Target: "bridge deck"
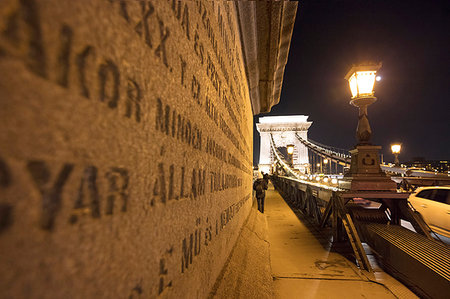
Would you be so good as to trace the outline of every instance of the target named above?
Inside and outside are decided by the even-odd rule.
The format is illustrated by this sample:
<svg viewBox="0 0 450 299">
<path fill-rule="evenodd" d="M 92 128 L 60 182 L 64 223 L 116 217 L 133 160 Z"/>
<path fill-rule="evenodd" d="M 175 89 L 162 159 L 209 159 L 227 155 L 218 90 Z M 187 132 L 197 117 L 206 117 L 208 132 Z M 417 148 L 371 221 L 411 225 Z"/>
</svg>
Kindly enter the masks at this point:
<svg viewBox="0 0 450 299">
<path fill-rule="evenodd" d="M 282 198 L 271 184 L 266 194 L 265 213 L 268 224 L 272 273 L 274 280 L 275 294 L 277 298 L 344 298 L 393 298 L 418 298 L 400 283 L 384 272 L 374 262 L 372 266 L 376 271 L 372 274 L 364 271 L 360 271 L 357 267 L 341 255 L 335 252 L 330 251 L 330 244 L 324 235 L 322 235 L 299 216 L 295 214 Z"/>
</svg>

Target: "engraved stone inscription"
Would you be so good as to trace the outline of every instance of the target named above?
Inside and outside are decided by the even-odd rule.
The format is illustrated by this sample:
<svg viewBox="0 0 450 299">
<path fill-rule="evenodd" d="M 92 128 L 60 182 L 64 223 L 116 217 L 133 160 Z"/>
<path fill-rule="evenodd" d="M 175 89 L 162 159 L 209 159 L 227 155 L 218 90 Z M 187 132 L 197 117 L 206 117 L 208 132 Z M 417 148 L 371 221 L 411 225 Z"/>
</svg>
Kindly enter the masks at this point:
<svg viewBox="0 0 450 299">
<path fill-rule="evenodd" d="M 143 298 L 166 297 L 206 297 L 225 263 L 250 209 L 252 162 L 251 156 L 252 116 L 235 4 L 226 1 L 126 0 L 73 1 L 67 0 L 6 0 L 0 4 L 0 69 L 6 76 L 0 79 L 0 125 L 6 134 L 0 134 L 0 238 L 4 238 L 0 267 L 8 267 L 10 272 L 0 275 L 0 288 L 6 290 L 6 297 L 29 297 L 28 289 L 37 297 L 68 298 L 67 290 L 75 289 L 88 299 L 101 293 L 106 297 Z M 23 271 L 34 273 L 38 269 L 42 275 L 30 278 Z M 17 257 L 33 255 L 33 260 Z M 11 284 L 11 276 L 18 280 Z"/>
</svg>

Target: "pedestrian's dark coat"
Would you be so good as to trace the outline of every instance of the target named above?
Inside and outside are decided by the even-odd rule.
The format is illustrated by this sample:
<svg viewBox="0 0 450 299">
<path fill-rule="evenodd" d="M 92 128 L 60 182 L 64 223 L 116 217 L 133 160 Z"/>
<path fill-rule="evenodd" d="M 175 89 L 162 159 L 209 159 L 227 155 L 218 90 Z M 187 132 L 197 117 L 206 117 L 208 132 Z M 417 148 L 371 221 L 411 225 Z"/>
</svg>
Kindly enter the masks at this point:
<svg viewBox="0 0 450 299">
<path fill-rule="evenodd" d="M 258 179 L 254 182 L 253 186 L 253 190 L 257 191 L 256 192 L 256 198 L 264 198 L 265 196 L 265 190 L 267 190 L 268 186 L 267 182 L 263 179 Z"/>
</svg>

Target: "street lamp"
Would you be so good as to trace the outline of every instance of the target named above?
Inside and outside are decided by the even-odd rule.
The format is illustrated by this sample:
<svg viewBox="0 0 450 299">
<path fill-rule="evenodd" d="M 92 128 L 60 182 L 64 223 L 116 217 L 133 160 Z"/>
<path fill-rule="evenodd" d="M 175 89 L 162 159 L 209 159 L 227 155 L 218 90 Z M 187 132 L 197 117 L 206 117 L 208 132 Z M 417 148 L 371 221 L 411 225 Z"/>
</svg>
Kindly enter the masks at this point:
<svg viewBox="0 0 450 299">
<path fill-rule="evenodd" d="M 396 143 L 391 145 L 391 150 L 395 157 L 394 164 L 397 166 L 401 165 L 400 164 L 398 157 L 398 156 L 400 153 L 401 149 L 401 145 L 400 143 Z"/>
<path fill-rule="evenodd" d="M 317 171 L 321 172 L 321 165 L 322 164 L 318 163 L 316 165 L 316 173 Z"/>
<path fill-rule="evenodd" d="M 327 169 L 328 159 L 324 159 L 323 162 L 325 165 L 324 167 L 325 169 L 324 173 L 326 174 L 327 173 Z"/>
<path fill-rule="evenodd" d="M 351 162 L 350 171 L 344 175 L 344 180 L 339 180 L 339 186 L 345 189 L 349 189 L 353 191 L 396 191 L 396 184 L 381 170 L 380 163 L 379 153 L 381 146 L 372 145 L 370 142 L 372 131 L 368 120 L 367 107 L 372 104 L 377 100 L 374 94 L 374 89 L 377 71 L 381 68 L 381 63 L 377 64 L 365 64 L 352 67 L 345 77 L 348 81 L 352 96 L 350 102 L 351 105 L 359 108 L 359 118 L 356 132 L 357 144 L 354 149 L 350 150 L 351 156 Z"/>
<path fill-rule="evenodd" d="M 370 64 L 355 66 L 353 66 L 347 74 L 345 79 L 348 80 L 352 96 L 350 103 L 352 105 L 359 108 L 359 118 L 356 135 L 359 145 L 371 144 L 369 142 L 372 132 L 367 115 L 367 107 L 372 104 L 377 100 L 374 94 L 374 86 L 376 79 L 376 73 L 381 67 L 381 63 L 377 64 Z"/>
<path fill-rule="evenodd" d="M 287 144 L 287 150 L 289 162 L 290 162 L 291 166 L 293 166 L 293 160 L 294 146 L 293 144 L 289 144 L 288 146 Z"/>
</svg>

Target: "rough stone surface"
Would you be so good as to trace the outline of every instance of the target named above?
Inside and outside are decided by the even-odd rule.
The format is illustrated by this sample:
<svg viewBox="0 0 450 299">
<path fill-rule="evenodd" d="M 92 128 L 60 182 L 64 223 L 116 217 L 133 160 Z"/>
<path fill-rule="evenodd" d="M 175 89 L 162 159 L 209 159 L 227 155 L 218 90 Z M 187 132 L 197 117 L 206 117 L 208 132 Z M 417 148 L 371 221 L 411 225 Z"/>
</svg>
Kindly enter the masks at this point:
<svg viewBox="0 0 450 299">
<path fill-rule="evenodd" d="M 15 0 L 1 0 L 0 8 L 0 298 L 153 298 L 158 296 L 174 298 L 201 298 L 208 295 L 232 249 L 251 207 L 252 113 L 243 61 L 234 1 L 217 1 Z"/>
<path fill-rule="evenodd" d="M 267 222 L 265 216 L 258 211 L 255 203 L 251 211 L 248 219 L 242 230 L 241 234 L 223 271 L 211 294 L 210 298 L 273 298 L 273 281 L 270 263 L 270 252 L 269 247 Z"/>
</svg>

